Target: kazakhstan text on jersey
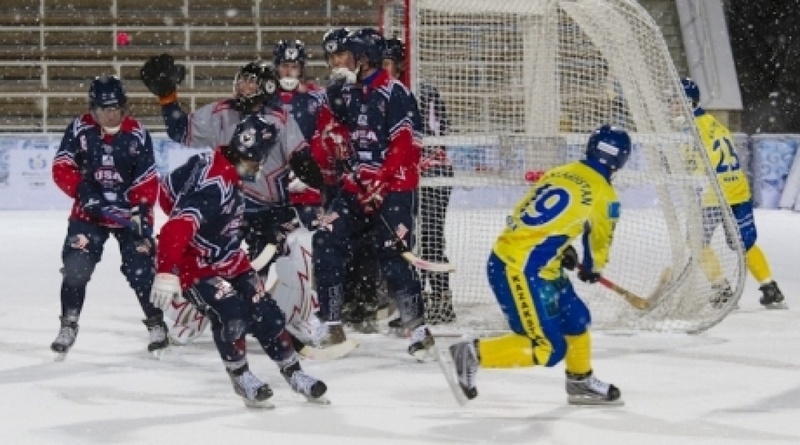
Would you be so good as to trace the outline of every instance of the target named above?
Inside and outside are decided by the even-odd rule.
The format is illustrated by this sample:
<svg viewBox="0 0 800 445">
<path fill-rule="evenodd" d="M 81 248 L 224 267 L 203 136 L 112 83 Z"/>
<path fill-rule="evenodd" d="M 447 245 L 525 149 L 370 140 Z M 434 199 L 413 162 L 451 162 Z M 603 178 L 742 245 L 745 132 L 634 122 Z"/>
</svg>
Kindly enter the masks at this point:
<svg viewBox="0 0 800 445">
<path fill-rule="evenodd" d="M 583 162 L 574 162 L 548 171 L 528 192 L 508 217 L 508 224 L 495 243 L 493 250 L 509 267 L 523 270 L 528 274 L 537 273 L 541 278 L 551 280 L 560 276 L 560 254 L 571 242 L 586 231 L 584 265 L 588 261 L 594 271 L 600 271 L 607 262 L 614 226 L 620 215 L 620 208 L 616 192 L 606 178 Z"/>
</svg>

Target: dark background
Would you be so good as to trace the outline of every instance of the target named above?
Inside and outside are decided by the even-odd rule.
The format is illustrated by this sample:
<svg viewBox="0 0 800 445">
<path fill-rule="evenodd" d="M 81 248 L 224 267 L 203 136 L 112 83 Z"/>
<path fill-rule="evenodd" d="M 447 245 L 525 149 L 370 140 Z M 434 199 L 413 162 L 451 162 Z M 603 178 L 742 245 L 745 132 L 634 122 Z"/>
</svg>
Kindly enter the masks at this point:
<svg viewBox="0 0 800 445">
<path fill-rule="evenodd" d="M 800 0 L 726 0 L 725 5 L 734 58 L 740 84 L 744 108 L 742 112 L 742 131 L 746 133 L 800 133 Z"/>
</svg>

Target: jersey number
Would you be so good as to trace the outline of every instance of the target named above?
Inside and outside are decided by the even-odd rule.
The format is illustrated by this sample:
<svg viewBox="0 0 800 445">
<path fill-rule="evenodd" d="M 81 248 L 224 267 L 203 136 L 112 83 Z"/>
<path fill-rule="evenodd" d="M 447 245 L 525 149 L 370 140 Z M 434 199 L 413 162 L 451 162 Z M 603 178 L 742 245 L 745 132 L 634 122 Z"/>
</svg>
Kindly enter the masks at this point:
<svg viewBox="0 0 800 445">
<path fill-rule="evenodd" d="M 720 157 L 716 167 L 716 172 L 721 173 L 734 172 L 739 170 L 740 166 L 738 157 L 729 138 L 723 137 L 714 141 L 713 149 L 715 152 L 720 151 Z"/>
<path fill-rule="evenodd" d="M 570 199 L 569 193 L 564 188 L 556 188 L 548 184 L 537 190 L 519 218 L 525 224 L 531 226 L 543 225 L 551 221 L 560 215 L 568 206 Z"/>
</svg>

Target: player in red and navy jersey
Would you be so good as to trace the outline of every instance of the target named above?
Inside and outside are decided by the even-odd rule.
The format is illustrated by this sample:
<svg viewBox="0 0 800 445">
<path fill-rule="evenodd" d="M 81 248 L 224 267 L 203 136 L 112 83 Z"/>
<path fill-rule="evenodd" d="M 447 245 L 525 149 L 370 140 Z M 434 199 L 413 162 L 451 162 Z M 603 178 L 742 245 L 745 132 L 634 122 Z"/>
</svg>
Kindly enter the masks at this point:
<svg viewBox="0 0 800 445">
<path fill-rule="evenodd" d="M 390 294 L 396 300 L 404 327 L 411 332 L 409 352 L 419 359 L 433 346 L 433 339 L 425 323 L 424 308 L 418 274 L 402 257 L 395 240 L 399 237 L 409 248 L 413 245 L 414 219 L 416 212 L 416 191 L 419 181 L 418 165 L 421 153 L 421 125 L 416 102 L 407 88 L 381 68 L 385 45 L 383 37 L 373 29 L 367 28 L 349 34 L 343 39 L 330 43 L 331 51 L 342 63 L 335 72 L 342 74 L 343 81 L 327 90 L 334 117 L 348 130 L 351 154 L 345 169 L 352 172 L 344 175 L 341 193 L 334 199 L 326 214 L 326 226 L 315 234 L 315 247 L 320 250 L 315 256 L 315 270 L 321 317 L 327 322 L 332 337 L 344 337 L 340 324 L 346 261 L 356 239 L 375 228 L 379 263 Z M 356 86 L 351 83 L 354 78 L 360 83 Z"/>
<path fill-rule="evenodd" d="M 150 334 L 149 351 L 156 353 L 168 346 L 162 312 L 148 301 L 154 274 L 152 228 L 154 207 L 157 198 L 158 184 L 151 138 L 142 125 L 127 113 L 127 97 L 122 82 L 116 77 L 104 76 L 93 79 L 89 92 L 89 112 L 78 117 L 67 127 L 54 160 L 52 170 L 54 181 L 62 191 L 74 200 L 62 252 L 63 260 L 61 294 L 61 330 L 50 348 L 63 359 L 74 343 L 78 332 L 78 321 L 84 304 L 87 284 L 101 258 L 105 242 L 113 235 L 119 243 L 122 260 L 121 270 L 138 299 L 146 318 L 144 322 Z"/>
<path fill-rule="evenodd" d="M 242 180 L 249 180 L 258 173 L 263 161 L 276 146 L 277 127 L 255 113 L 238 124 L 230 143 L 216 148 L 213 152 L 194 156 L 184 165 L 174 170 L 162 184 L 161 205 L 170 218 L 160 230 L 155 279 L 151 299 L 157 307 L 168 308 L 175 299 L 188 300 L 209 318 L 215 344 L 236 392 L 248 406 L 266 407 L 273 391 L 249 371 L 244 337 L 249 333 L 255 337 L 269 357 L 277 363 L 283 376 L 294 390 L 312 401 L 321 401 L 326 389 L 325 384 L 302 371 L 290 337 L 285 328 L 285 316 L 266 290 L 260 276 L 253 270 L 245 253 L 239 248 L 245 208 Z"/>
</svg>

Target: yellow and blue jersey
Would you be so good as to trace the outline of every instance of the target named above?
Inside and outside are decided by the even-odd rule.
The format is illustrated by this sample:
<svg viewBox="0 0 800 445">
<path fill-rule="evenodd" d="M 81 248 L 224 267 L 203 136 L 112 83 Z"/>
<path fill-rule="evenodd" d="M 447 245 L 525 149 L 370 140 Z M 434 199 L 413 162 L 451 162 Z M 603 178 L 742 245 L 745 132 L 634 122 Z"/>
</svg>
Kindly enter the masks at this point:
<svg viewBox="0 0 800 445">
<path fill-rule="evenodd" d="M 541 279 L 553 280 L 561 276 L 560 258 L 563 251 L 577 236 L 584 235 L 584 258 L 583 263 L 598 272 L 607 264 L 614 226 L 620 215 L 620 207 L 616 191 L 602 174 L 584 162 L 574 162 L 548 171 L 528 192 L 515 207 L 507 222 L 507 226 L 498 238 L 493 248 L 494 253 L 510 268 L 537 273 Z"/>
<path fill-rule="evenodd" d="M 715 171 L 716 177 L 724 197 L 729 205 L 734 205 L 746 202 L 751 199 L 751 192 L 745 173 L 741 167 L 735 148 L 731 132 L 711 115 L 701 108 L 697 108 L 695 112 L 695 120 L 700 137 L 710 160 L 711 166 Z M 713 190 L 707 190 L 703 196 L 703 207 L 720 205 Z"/>
</svg>

